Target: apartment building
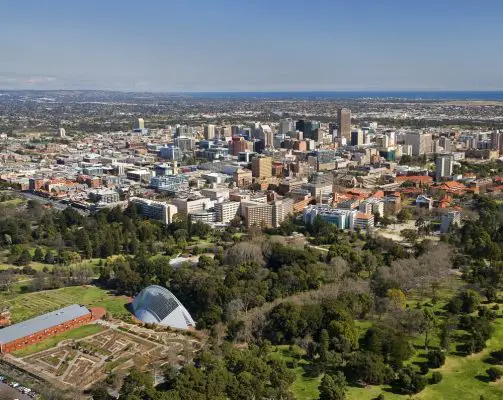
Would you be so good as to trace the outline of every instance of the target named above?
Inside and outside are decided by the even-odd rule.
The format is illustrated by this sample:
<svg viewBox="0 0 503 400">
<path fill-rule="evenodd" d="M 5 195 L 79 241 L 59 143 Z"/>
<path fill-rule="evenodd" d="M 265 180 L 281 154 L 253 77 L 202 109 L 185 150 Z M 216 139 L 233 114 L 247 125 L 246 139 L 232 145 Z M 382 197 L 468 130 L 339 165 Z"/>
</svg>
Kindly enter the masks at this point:
<svg viewBox="0 0 503 400">
<path fill-rule="evenodd" d="M 130 202 L 136 205 L 141 215 L 146 217 L 152 219 L 160 221 L 165 224 L 169 224 L 173 222 L 173 217 L 178 211 L 176 205 L 135 197 L 131 197 Z"/>
</svg>

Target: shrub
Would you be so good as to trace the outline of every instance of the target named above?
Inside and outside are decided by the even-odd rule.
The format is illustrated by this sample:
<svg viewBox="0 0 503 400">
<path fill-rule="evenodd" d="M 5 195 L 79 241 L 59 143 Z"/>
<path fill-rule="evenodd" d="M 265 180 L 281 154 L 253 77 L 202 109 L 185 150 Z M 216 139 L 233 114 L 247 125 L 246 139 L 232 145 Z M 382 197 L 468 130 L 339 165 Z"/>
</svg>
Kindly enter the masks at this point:
<svg viewBox="0 0 503 400">
<path fill-rule="evenodd" d="M 488 374 L 489 378 L 491 381 L 495 381 L 499 379 L 503 376 L 503 370 L 502 372 L 501 368 L 495 367 L 491 367 L 487 369 L 486 372 Z"/>
<path fill-rule="evenodd" d="M 432 375 L 430 381 L 431 384 L 436 384 L 440 383 L 443 377 L 441 373 L 437 371 L 434 371 Z"/>
<path fill-rule="evenodd" d="M 438 350 L 433 350 L 429 351 L 427 356 L 429 364 L 430 364 L 431 368 L 438 368 L 442 366 L 445 362 L 445 355 L 442 351 Z"/>
</svg>

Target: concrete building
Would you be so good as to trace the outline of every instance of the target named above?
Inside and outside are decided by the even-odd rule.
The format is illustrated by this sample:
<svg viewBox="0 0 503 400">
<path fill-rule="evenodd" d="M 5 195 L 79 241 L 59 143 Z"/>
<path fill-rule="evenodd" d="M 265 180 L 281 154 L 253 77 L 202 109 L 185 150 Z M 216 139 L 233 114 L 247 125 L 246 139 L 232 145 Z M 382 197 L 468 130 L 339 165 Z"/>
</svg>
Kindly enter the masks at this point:
<svg viewBox="0 0 503 400">
<path fill-rule="evenodd" d="M 370 213 L 362 213 L 360 212 L 356 214 L 354 222 L 354 229 L 357 229 L 366 230 L 373 227 L 374 225 L 374 215 Z"/>
<path fill-rule="evenodd" d="M 455 225 L 459 226 L 461 223 L 461 212 L 459 211 L 450 211 L 445 214 L 442 215 L 441 220 L 441 228 L 440 226 L 441 233 L 445 233 L 449 231 L 450 227 Z"/>
<path fill-rule="evenodd" d="M 279 128 L 279 132 L 281 135 L 285 135 L 290 133 L 294 131 L 295 129 L 295 125 L 292 119 L 290 118 L 285 118 L 287 119 L 282 119 L 280 122 Z"/>
<path fill-rule="evenodd" d="M 285 199 L 277 200 L 271 203 L 264 203 L 253 201 L 245 201 L 241 202 L 241 213 L 245 220 L 246 227 L 256 226 L 273 227 L 278 227 L 288 215 L 293 213 L 293 200 L 286 197 Z"/>
<path fill-rule="evenodd" d="M 118 192 L 114 190 L 106 189 L 102 190 L 97 190 L 89 192 L 88 196 L 90 200 L 94 202 L 95 203 L 107 203 L 105 204 L 115 203 L 120 201 L 120 196 Z"/>
<path fill-rule="evenodd" d="M 226 201 L 215 204 L 216 222 L 228 223 L 234 219 L 235 217 L 240 215 L 240 202 L 230 201 Z"/>
<path fill-rule="evenodd" d="M 208 224 L 210 224 L 216 221 L 216 213 L 215 211 L 205 210 L 196 210 L 189 213 L 188 216 L 191 222 L 202 222 Z"/>
<path fill-rule="evenodd" d="M 288 216 L 293 214 L 293 208 L 294 204 L 293 199 L 289 198 L 285 198 L 283 199 L 274 201 L 272 211 L 272 226 L 277 227 L 281 225 L 281 224 Z"/>
<path fill-rule="evenodd" d="M 207 140 L 212 140 L 215 136 L 215 125 L 211 124 L 208 124 L 204 126 L 204 138 Z"/>
<path fill-rule="evenodd" d="M 262 179 L 266 179 L 272 176 L 272 157 L 256 157 L 252 159 L 252 176 L 256 178 Z"/>
<path fill-rule="evenodd" d="M 252 183 L 252 171 L 245 169 L 237 169 L 233 174 L 233 180 L 235 183 L 237 187 L 242 188 L 250 186 Z"/>
<path fill-rule="evenodd" d="M 66 130 L 63 128 L 59 128 L 58 131 L 58 137 L 63 138 L 67 137 L 66 136 Z"/>
<path fill-rule="evenodd" d="M 443 136 L 439 138 L 439 145 L 443 150 L 446 153 L 451 153 L 452 151 L 452 140 L 444 136 Z"/>
<path fill-rule="evenodd" d="M 378 214 L 380 217 L 384 216 L 384 203 L 382 200 L 375 198 L 370 198 L 360 203 L 359 207 L 359 211 L 366 214 L 370 213 L 374 215 Z"/>
<path fill-rule="evenodd" d="M 131 170 L 126 172 L 126 175 L 128 179 L 139 182 L 149 182 L 151 178 L 151 171 L 147 170 L 141 170 L 137 169 L 139 170 Z"/>
<path fill-rule="evenodd" d="M 364 144 L 364 135 L 362 130 L 360 129 L 356 130 L 351 132 L 351 145 L 354 146 L 359 146 Z"/>
<path fill-rule="evenodd" d="M 177 206 L 178 212 L 182 212 L 188 214 L 195 211 L 202 210 L 208 210 L 214 206 L 214 202 L 208 198 L 204 197 L 202 198 L 177 198 L 173 199 L 173 204 Z"/>
<path fill-rule="evenodd" d="M 358 212 L 358 210 L 334 208 L 327 205 L 312 205 L 306 207 L 303 211 L 303 219 L 305 223 L 313 223 L 316 218 L 320 218 L 328 223 L 336 225 L 340 229 L 353 229 L 355 216 Z"/>
<path fill-rule="evenodd" d="M 445 178 L 450 178 L 453 174 L 453 170 L 454 158 L 452 154 L 437 154 L 435 177 L 437 181 L 439 181 Z"/>
<path fill-rule="evenodd" d="M 432 154 L 434 150 L 433 145 L 433 139 L 431 133 L 414 132 L 409 132 L 404 135 L 404 144 L 412 146 L 412 155 L 414 156 L 427 155 Z"/>
<path fill-rule="evenodd" d="M 342 137 L 349 141 L 351 136 L 351 112 L 349 109 L 341 108 L 343 109 L 338 109 L 337 115 L 338 121 L 338 137 Z"/>
<path fill-rule="evenodd" d="M 142 118 L 138 118 L 138 119 L 134 121 L 133 126 L 133 131 L 141 131 L 146 128 L 145 127 L 144 119 Z"/>
<path fill-rule="evenodd" d="M 171 145 L 159 148 L 159 157 L 163 158 L 164 159 L 171 160 L 175 161 L 180 160 L 183 158 L 183 153 L 181 149 L 175 146 Z"/>
<path fill-rule="evenodd" d="M 135 197 L 131 197 L 129 201 L 137 206 L 140 214 L 148 218 L 160 221 L 166 225 L 172 223 L 173 217 L 178 211 L 177 207 L 175 205 L 157 201 L 149 200 L 141 198 Z"/>
</svg>

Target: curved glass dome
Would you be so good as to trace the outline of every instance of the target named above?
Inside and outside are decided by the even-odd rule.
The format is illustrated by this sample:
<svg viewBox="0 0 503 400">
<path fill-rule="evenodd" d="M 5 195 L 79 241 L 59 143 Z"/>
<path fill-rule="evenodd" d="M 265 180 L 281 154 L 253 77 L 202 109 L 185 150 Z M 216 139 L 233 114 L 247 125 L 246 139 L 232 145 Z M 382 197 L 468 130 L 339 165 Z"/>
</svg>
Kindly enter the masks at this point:
<svg viewBox="0 0 503 400">
<path fill-rule="evenodd" d="M 195 326 L 195 322 L 185 308 L 171 292 L 165 288 L 157 285 L 152 285 L 143 289 L 135 298 L 132 303 L 133 312 L 136 317 L 143 322 L 148 323 L 153 323 L 181 329 L 187 329 Z"/>
</svg>

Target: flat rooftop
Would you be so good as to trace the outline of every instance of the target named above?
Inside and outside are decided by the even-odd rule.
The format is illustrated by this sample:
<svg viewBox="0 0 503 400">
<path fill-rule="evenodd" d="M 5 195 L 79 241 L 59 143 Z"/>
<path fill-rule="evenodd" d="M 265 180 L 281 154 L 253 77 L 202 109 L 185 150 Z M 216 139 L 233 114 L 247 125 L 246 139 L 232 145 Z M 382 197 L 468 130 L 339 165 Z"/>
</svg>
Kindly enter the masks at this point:
<svg viewBox="0 0 503 400">
<path fill-rule="evenodd" d="M 52 327 L 89 314 L 90 312 L 87 308 L 76 304 L 75 304 L 33 318 L 7 327 L 0 330 L 0 344 L 5 344 L 24 337 L 43 331 Z"/>
</svg>

